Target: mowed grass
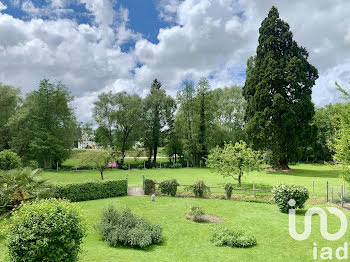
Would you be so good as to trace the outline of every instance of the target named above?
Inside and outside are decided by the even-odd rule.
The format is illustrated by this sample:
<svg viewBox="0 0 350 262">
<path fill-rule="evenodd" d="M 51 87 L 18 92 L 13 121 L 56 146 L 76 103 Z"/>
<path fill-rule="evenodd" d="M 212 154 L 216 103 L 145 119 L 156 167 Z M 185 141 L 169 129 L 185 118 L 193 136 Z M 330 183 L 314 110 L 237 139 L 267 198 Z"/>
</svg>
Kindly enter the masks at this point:
<svg viewBox="0 0 350 262">
<path fill-rule="evenodd" d="M 257 203 L 251 203 L 240 201 L 211 199 L 165 197 L 157 197 L 155 202 L 151 202 L 149 197 L 128 197 L 105 199 L 77 203 L 73 204 L 79 206 L 86 219 L 88 226 L 88 236 L 84 239 L 83 252 L 81 261 L 135 261 L 220 261 L 313 261 L 313 243 L 316 242 L 319 252 L 322 247 L 333 247 L 333 257 L 337 247 L 343 245 L 350 237 L 349 230 L 344 237 L 337 241 L 325 241 L 319 232 L 320 224 L 318 215 L 312 217 L 312 233 L 308 240 L 302 241 L 297 241 L 290 237 L 288 229 L 288 215 L 280 213 L 276 205 Z M 163 229 L 164 239 L 160 245 L 153 245 L 143 250 L 120 246 L 115 248 L 108 245 L 95 230 L 94 226 L 99 220 L 103 209 L 111 203 L 120 208 L 128 207 L 135 213 L 161 225 Z M 196 223 L 185 218 L 189 210 L 189 207 L 194 205 L 203 207 L 207 213 L 218 216 L 225 220 L 220 225 L 232 228 L 243 228 L 252 232 L 256 236 L 258 243 L 255 247 L 248 248 L 215 247 L 208 238 L 215 224 L 209 223 Z M 337 232 L 340 226 L 339 218 L 329 214 L 328 219 L 328 232 L 333 233 Z M 304 214 L 302 211 L 297 217 L 297 232 L 303 232 L 304 222 Z M 0 260 L 3 261 L 5 257 L 3 251 L 5 251 L 3 238 L 0 238 Z"/>
<path fill-rule="evenodd" d="M 331 191 L 331 187 L 333 187 L 335 198 L 339 191 L 342 180 L 339 176 L 340 172 L 337 168 L 332 166 L 319 164 L 299 164 L 291 166 L 294 172 L 281 172 L 265 171 L 253 172 L 247 175 L 242 178 L 242 187 L 252 189 L 254 181 L 256 189 L 269 190 L 279 182 L 287 184 L 293 184 L 302 185 L 308 188 L 311 196 L 312 194 L 312 186 L 313 180 L 315 185 L 315 195 L 319 197 L 326 197 L 326 183 L 328 180 L 329 186 L 329 195 Z M 237 181 L 229 177 L 225 178 L 213 172 L 206 168 L 184 168 L 176 169 L 164 168 L 158 169 L 126 170 L 121 170 L 117 169 L 104 171 L 104 176 L 106 180 L 119 179 L 125 179 L 127 174 L 129 186 L 142 186 L 142 177 L 144 174 L 145 178 L 154 179 L 158 182 L 169 179 L 174 178 L 181 184 L 186 185 L 194 184 L 198 180 L 203 180 L 207 186 L 224 187 L 225 183 L 230 182 L 237 186 Z M 61 184 L 80 183 L 90 181 L 97 181 L 101 180 L 99 171 L 94 170 L 72 172 L 74 171 L 47 171 L 42 174 L 43 178 L 51 180 L 54 184 Z M 212 193 L 223 194 L 224 189 L 212 189 Z M 184 187 L 178 190 L 183 191 Z M 234 190 L 234 194 L 238 192 Z"/>
</svg>

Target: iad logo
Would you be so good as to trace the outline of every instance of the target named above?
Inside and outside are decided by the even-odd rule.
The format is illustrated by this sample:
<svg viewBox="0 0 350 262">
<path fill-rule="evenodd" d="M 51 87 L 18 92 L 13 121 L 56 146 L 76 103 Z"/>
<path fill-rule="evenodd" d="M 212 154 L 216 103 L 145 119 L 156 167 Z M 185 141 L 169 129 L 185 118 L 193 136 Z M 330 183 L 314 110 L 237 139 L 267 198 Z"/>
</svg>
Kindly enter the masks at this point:
<svg viewBox="0 0 350 262">
<path fill-rule="evenodd" d="M 300 234 L 296 232 L 296 228 L 295 209 L 289 209 L 289 232 L 291 237 L 298 241 L 306 240 L 310 236 L 312 228 L 311 221 L 312 215 L 317 214 L 320 216 L 320 231 L 323 238 L 327 240 L 332 241 L 338 240 L 343 237 L 347 230 L 347 219 L 344 213 L 340 209 L 333 207 L 326 207 L 327 210 L 332 214 L 336 215 L 340 220 L 341 224 L 340 228 L 338 232 L 333 234 L 329 233 L 327 229 L 327 214 L 322 208 L 316 207 L 311 207 L 306 213 L 304 219 L 304 232 Z M 345 241 L 344 247 L 339 247 L 336 251 L 336 257 L 341 260 L 348 258 L 348 245 Z M 332 248 L 328 247 L 322 247 L 320 257 L 322 259 L 332 259 Z M 313 252 L 313 258 L 317 260 L 317 243 L 314 243 Z M 294 199 L 290 199 L 289 204 L 292 208 L 296 203 Z M 341 256 L 340 252 L 344 253 Z"/>
</svg>

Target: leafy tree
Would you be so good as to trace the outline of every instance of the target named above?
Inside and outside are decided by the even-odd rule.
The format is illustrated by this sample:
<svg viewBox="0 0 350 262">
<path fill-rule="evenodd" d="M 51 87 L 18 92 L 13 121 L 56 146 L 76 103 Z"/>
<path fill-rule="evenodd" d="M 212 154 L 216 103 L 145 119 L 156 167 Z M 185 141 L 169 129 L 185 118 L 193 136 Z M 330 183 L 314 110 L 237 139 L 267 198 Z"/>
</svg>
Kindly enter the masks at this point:
<svg viewBox="0 0 350 262">
<path fill-rule="evenodd" d="M 288 169 L 288 162 L 297 158 L 301 146 L 307 144 L 312 130 L 311 122 L 314 114 L 314 106 L 311 100 L 312 87 L 318 77 L 318 70 L 307 61 L 308 53 L 306 49 L 298 45 L 294 40 L 288 24 L 279 18 L 278 10 L 273 6 L 268 15 L 263 21 L 259 30 L 260 35 L 256 55 L 249 63 L 245 85 L 243 89 L 243 95 L 247 102 L 245 118 L 247 122 L 246 131 L 254 147 L 258 149 L 271 150 L 272 154 L 273 166 L 282 169 Z"/>
<path fill-rule="evenodd" d="M 196 112 L 195 93 L 195 89 L 193 83 L 189 82 L 184 82 L 184 88 L 177 92 L 177 99 L 179 106 L 179 110 L 176 115 L 175 120 L 175 128 L 182 134 L 183 146 L 184 155 L 186 159 L 195 163 L 196 161 L 199 149 L 198 146 L 198 133 L 196 129 L 196 122 L 198 122 L 198 116 L 194 113 Z"/>
<path fill-rule="evenodd" d="M 93 115 L 94 120 L 96 121 L 99 126 L 95 133 L 96 138 L 96 142 L 100 143 L 104 146 L 109 146 L 107 145 L 113 146 L 114 142 L 113 132 L 114 124 L 113 114 L 114 110 L 113 95 L 110 91 L 109 93 L 103 93 L 98 96 L 98 100 L 94 102 Z"/>
<path fill-rule="evenodd" d="M 333 157 L 335 162 L 340 163 L 343 169 L 342 175 L 345 180 L 350 183 L 350 102 L 342 104 L 338 104 L 336 108 L 336 113 L 333 120 L 339 125 L 335 132 L 334 141 L 329 143 L 331 148 L 335 153 Z M 350 97 L 348 92 L 342 88 L 336 83 L 338 86 L 338 90 L 343 93 L 343 98 L 350 101 Z"/>
<path fill-rule="evenodd" d="M 74 142 L 78 135 L 78 127 L 73 109 L 70 105 L 72 98 L 69 94 L 65 86 L 60 82 L 56 83 L 51 83 L 48 79 L 40 81 L 39 89 L 28 94 L 23 103 L 10 120 L 10 124 L 13 135 L 11 142 L 10 141 L 11 148 L 19 154 L 23 160 L 27 161 L 34 158 L 43 168 L 50 168 L 55 166 L 57 162 L 61 163 L 70 155 Z"/>
<path fill-rule="evenodd" d="M 109 150 L 88 150 L 85 152 L 80 154 L 79 158 L 81 159 L 82 164 L 89 165 L 93 164 L 92 165 L 100 172 L 101 180 L 104 180 L 104 174 L 103 176 L 104 171 L 108 168 L 108 163 L 116 159 L 115 154 L 116 153 Z"/>
<path fill-rule="evenodd" d="M 95 120 L 99 125 L 95 133 L 95 137 L 96 141 L 106 147 L 109 146 L 119 149 L 121 160 L 121 164 L 123 164 L 126 150 L 130 149 L 135 143 L 139 139 L 142 126 L 142 122 L 141 122 L 143 111 L 143 100 L 136 94 L 129 94 L 125 92 L 120 92 L 116 94 L 111 93 L 107 94 L 104 93 L 99 96 L 99 100 L 95 102 L 94 115 Z"/>
<path fill-rule="evenodd" d="M 239 186 L 241 186 L 241 177 L 246 173 L 256 170 L 260 169 L 262 163 L 260 159 L 260 154 L 248 147 L 244 141 L 241 141 L 234 144 L 230 143 L 225 143 L 224 148 L 217 147 L 213 149 L 209 155 L 206 163 L 208 167 L 214 169 L 214 173 L 215 172 L 225 177 L 229 176 L 238 181 Z"/>
<path fill-rule="evenodd" d="M 323 107 L 315 108 L 314 123 L 317 129 L 317 134 L 315 138 L 316 139 L 315 143 L 311 149 L 311 154 L 314 158 L 322 160 L 328 161 L 332 160 L 332 157 L 334 152 L 330 149 L 329 145 L 334 139 L 335 131 L 337 127 L 337 123 L 333 120 L 335 115 L 336 109 L 339 106 L 330 104 Z"/>
<path fill-rule="evenodd" d="M 20 90 L 8 85 L 4 85 L 0 83 L 0 151 L 4 149 L 10 149 L 9 143 L 11 139 L 11 134 L 8 122 L 10 118 L 15 112 L 20 104 L 21 100 L 19 96 Z"/>
<path fill-rule="evenodd" d="M 212 99 L 209 82 L 207 79 L 202 77 L 199 81 L 197 85 L 196 92 L 196 99 L 198 104 L 197 108 L 199 112 L 198 113 L 199 116 L 198 141 L 200 148 L 199 153 L 199 157 L 198 155 L 199 160 L 205 160 L 208 154 L 208 130 L 210 130 L 212 121 L 214 116 L 210 106 Z"/>
<path fill-rule="evenodd" d="M 162 133 L 162 129 L 167 125 L 166 120 L 167 120 L 166 115 L 169 110 L 174 107 L 174 103 L 170 102 L 172 98 L 166 95 L 166 93 L 161 84 L 156 78 L 152 84 L 151 88 L 150 93 L 146 96 L 144 104 L 144 116 L 143 120 L 145 129 L 144 134 L 144 144 L 146 149 L 147 147 L 149 154 L 149 160 L 150 162 L 153 153 L 153 162 L 156 162 L 157 154 L 161 139 Z M 171 108 L 167 108 L 169 105 Z"/>
<path fill-rule="evenodd" d="M 216 125 L 214 127 L 214 131 L 211 135 L 215 140 L 214 145 L 223 146 L 225 141 L 227 142 L 231 141 L 235 143 L 241 140 L 244 140 L 244 115 L 245 101 L 242 94 L 242 88 L 238 86 L 232 86 L 230 87 L 220 88 L 213 90 L 213 99 L 218 103 L 216 104 L 217 110 L 215 116 L 216 121 Z"/>
</svg>

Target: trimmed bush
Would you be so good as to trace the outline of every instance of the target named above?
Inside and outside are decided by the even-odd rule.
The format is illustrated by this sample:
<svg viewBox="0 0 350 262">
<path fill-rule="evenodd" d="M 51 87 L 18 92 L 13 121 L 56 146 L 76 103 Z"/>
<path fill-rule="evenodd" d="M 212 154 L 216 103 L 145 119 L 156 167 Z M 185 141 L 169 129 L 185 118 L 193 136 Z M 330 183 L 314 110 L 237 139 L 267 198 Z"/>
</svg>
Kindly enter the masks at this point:
<svg viewBox="0 0 350 262">
<path fill-rule="evenodd" d="M 81 250 L 81 244 L 86 231 L 82 216 L 76 206 L 65 200 L 49 199 L 36 202 L 29 204 L 22 204 L 18 212 L 14 213 L 10 220 L 11 223 L 7 229 L 6 236 L 7 234 L 6 245 L 9 253 L 10 261 L 77 261 Z"/>
<path fill-rule="evenodd" d="M 278 206 L 281 212 L 286 213 L 288 213 L 289 208 L 290 209 L 295 209 L 299 208 L 303 210 L 305 202 L 308 200 L 309 196 L 308 189 L 302 186 L 291 185 L 277 184 L 277 185 L 273 187 L 272 192 L 275 202 Z M 288 202 L 292 199 L 296 200 L 295 201 L 295 205 L 294 206 L 290 206 L 290 202 Z"/>
<path fill-rule="evenodd" d="M 200 207 L 196 206 L 192 206 L 191 208 L 190 206 L 190 210 L 189 215 L 192 216 L 194 221 L 198 222 L 202 222 L 203 220 L 203 215 L 205 214 L 204 210 Z"/>
<path fill-rule="evenodd" d="M 155 193 L 155 189 L 156 181 L 154 180 L 149 179 L 145 179 L 144 184 L 144 191 L 145 195 L 150 195 L 154 193 Z"/>
<path fill-rule="evenodd" d="M 233 185 L 231 183 L 227 183 L 225 186 L 225 191 L 227 199 L 231 199 L 231 197 L 233 189 Z"/>
<path fill-rule="evenodd" d="M 16 153 L 9 150 L 5 150 L 0 152 L 0 170 L 9 170 L 18 168 L 22 167 L 22 163 L 20 158 Z"/>
<path fill-rule="evenodd" d="M 211 242 L 212 242 L 217 246 L 226 246 L 243 248 L 252 246 L 257 244 L 257 241 L 255 237 L 249 232 L 245 230 L 239 229 L 231 229 L 224 227 L 215 227 L 210 238 Z"/>
<path fill-rule="evenodd" d="M 198 180 L 194 185 L 186 187 L 187 192 L 188 191 L 192 191 L 196 197 L 204 197 L 210 194 L 210 188 L 206 186 L 204 182 L 202 180 Z"/>
<path fill-rule="evenodd" d="M 108 208 L 103 211 L 100 224 L 99 222 L 95 227 L 96 229 L 111 246 L 115 247 L 119 245 L 123 245 L 127 246 L 143 248 L 152 244 L 156 244 L 162 242 L 162 228 L 158 224 L 154 224 L 150 223 L 147 219 L 134 215 L 129 209 L 125 209 L 122 211 L 118 211 L 113 205 L 109 205 Z"/>
<path fill-rule="evenodd" d="M 108 198 L 127 195 L 128 184 L 127 180 L 115 180 L 111 181 L 107 181 L 89 182 L 78 184 L 59 185 L 55 187 L 55 192 L 54 196 L 57 198 L 62 198 L 67 199 L 73 202 L 92 200 L 106 198 Z"/>
<path fill-rule="evenodd" d="M 173 196 L 175 196 L 177 191 L 177 188 L 179 185 L 176 179 L 170 179 L 172 180 L 167 180 L 160 183 L 159 186 L 161 193 Z"/>
</svg>

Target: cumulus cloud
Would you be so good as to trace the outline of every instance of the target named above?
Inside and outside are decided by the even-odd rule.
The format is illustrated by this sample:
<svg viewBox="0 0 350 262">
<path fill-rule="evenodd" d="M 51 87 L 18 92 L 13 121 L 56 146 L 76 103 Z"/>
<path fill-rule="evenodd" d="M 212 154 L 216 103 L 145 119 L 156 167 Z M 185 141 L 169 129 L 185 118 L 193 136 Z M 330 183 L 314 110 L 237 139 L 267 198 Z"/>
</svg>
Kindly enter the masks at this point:
<svg viewBox="0 0 350 262">
<path fill-rule="evenodd" d="M 100 92 L 123 91 L 136 92 L 145 96 L 154 77 L 160 79 L 170 94 L 175 95 L 183 80 L 196 80 L 203 76 L 208 77 L 213 88 L 236 84 L 244 85 L 246 60 L 255 53 L 258 42 L 258 28 L 273 4 L 278 7 L 281 18 L 288 22 L 296 40 L 299 44 L 306 47 L 310 54 L 309 59 L 319 70 L 320 77 L 314 86 L 313 98 L 316 104 L 321 105 L 338 101 L 339 94 L 335 90 L 334 82 L 337 81 L 347 87 L 350 71 L 350 17 L 347 13 L 350 8 L 350 2 L 345 0 L 334 1 L 328 0 L 315 2 L 305 1 L 294 1 L 292 5 L 286 1 L 268 0 L 264 1 L 238 0 L 159 0 L 158 10 L 161 19 L 171 22 L 168 27 L 160 29 L 157 38 L 157 43 L 150 42 L 129 27 L 129 10 L 125 8 L 114 9 L 111 0 L 76 0 L 86 7 L 91 24 L 79 24 L 72 18 L 68 19 L 63 13 L 68 12 L 70 0 L 48 0 L 48 5 L 40 8 L 36 6 L 29 0 L 22 1 L 12 0 L 12 5 L 17 4 L 30 17 L 22 20 L 0 12 L 0 35 L 7 35 L 0 39 L 0 81 L 19 87 L 25 93 L 37 87 L 39 80 L 45 77 L 54 80 L 62 80 L 77 98 L 74 103 L 79 119 L 83 121 L 90 121 L 92 104 Z M 123 52 L 121 46 L 130 41 L 136 41 L 135 48 Z M 6 7 L 0 4 L 0 11 Z"/>
<path fill-rule="evenodd" d="M 0 12 L 7 9 L 7 6 L 2 3 L 1 1 L 0 3 Z"/>
</svg>

